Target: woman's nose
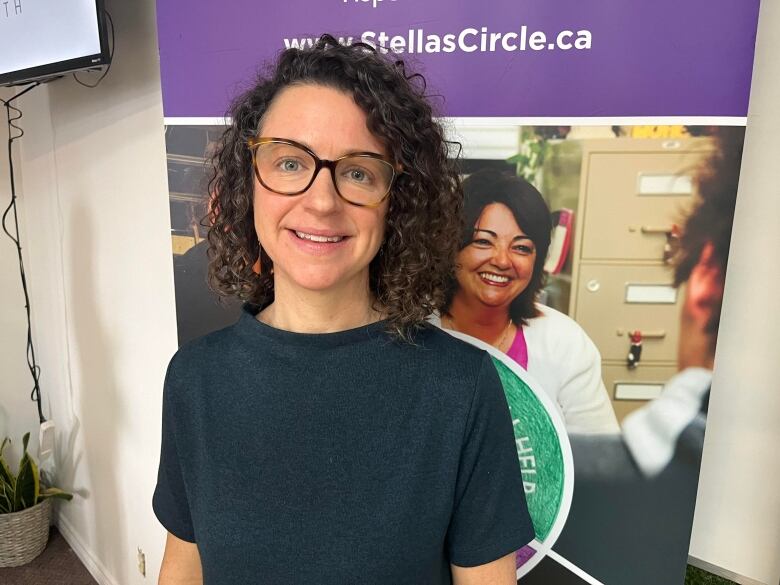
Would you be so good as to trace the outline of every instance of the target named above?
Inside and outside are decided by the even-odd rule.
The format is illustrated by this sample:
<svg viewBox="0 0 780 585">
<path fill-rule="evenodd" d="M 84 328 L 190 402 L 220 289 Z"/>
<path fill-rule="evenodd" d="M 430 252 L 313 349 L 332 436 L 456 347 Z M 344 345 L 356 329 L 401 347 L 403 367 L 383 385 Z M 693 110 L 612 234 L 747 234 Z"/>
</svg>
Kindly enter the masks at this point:
<svg viewBox="0 0 780 585">
<path fill-rule="evenodd" d="M 511 265 L 508 253 L 504 248 L 496 248 L 491 259 L 492 263 L 498 268 L 503 269 L 508 269 Z"/>
<path fill-rule="evenodd" d="M 304 195 L 303 202 L 304 206 L 311 211 L 321 214 L 328 214 L 338 209 L 341 204 L 340 198 L 336 190 L 330 170 L 327 168 L 321 168 L 315 177 L 311 185 Z"/>
</svg>

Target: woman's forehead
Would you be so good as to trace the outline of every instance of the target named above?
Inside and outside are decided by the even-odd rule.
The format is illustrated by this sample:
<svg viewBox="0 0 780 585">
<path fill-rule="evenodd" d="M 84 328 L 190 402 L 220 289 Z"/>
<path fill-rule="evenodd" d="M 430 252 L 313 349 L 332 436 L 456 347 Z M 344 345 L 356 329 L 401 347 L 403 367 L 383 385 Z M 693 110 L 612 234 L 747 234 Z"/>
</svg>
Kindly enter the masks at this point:
<svg viewBox="0 0 780 585">
<path fill-rule="evenodd" d="M 351 151 L 366 151 L 386 154 L 381 140 L 372 134 L 368 128 L 366 115 L 349 94 L 340 90 L 320 85 L 307 84 L 287 87 L 275 97 L 262 119 L 259 131 L 262 136 L 290 139 L 302 143 L 310 148 L 319 156 L 325 158 L 334 158 Z"/>
<path fill-rule="evenodd" d="M 475 223 L 475 230 L 484 231 L 488 231 L 496 235 L 503 236 L 510 235 L 513 237 L 519 235 L 526 236 L 526 234 L 519 225 L 513 212 L 505 205 L 501 203 L 491 203 L 483 208 Z"/>
</svg>

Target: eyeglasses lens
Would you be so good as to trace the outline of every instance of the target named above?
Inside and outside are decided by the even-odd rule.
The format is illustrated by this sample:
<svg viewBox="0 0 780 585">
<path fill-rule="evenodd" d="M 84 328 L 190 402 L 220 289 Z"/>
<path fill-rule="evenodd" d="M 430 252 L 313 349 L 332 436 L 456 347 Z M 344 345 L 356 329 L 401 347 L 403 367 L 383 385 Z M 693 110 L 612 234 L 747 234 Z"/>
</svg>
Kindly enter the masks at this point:
<svg viewBox="0 0 780 585">
<path fill-rule="evenodd" d="M 309 153 L 302 149 L 290 144 L 269 142 L 258 146 L 255 155 L 255 163 L 260 180 L 269 189 L 281 194 L 296 194 L 305 190 L 311 182 L 316 168 L 316 161 Z M 361 205 L 370 205 L 380 202 L 388 192 L 392 183 L 394 172 L 392 165 L 386 161 L 366 156 L 351 156 L 338 160 L 335 170 L 336 188 L 340 195 L 348 201 Z"/>
</svg>

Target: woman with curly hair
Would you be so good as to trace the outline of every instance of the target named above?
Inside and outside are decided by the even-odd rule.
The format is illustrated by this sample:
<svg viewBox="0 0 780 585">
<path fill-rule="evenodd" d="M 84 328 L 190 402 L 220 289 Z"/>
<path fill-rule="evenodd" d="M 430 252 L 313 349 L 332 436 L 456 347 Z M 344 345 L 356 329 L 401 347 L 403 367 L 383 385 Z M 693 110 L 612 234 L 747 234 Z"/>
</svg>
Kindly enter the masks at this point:
<svg viewBox="0 0 780 585">
<path fill-rule="evenodd" d="M 169 364 L 163 398 L 163 436 L 154 511 L 169 533 L 159 583 L 368 584 L 515 584 L 514 552 L 534 536 L 526 505 L 509 412 L 498 376 L 487 354 L 426 323 L 429 313 L 441 309 L 457 246 L 461 200 L 458 175 L 448 158 L 445 138 L 425 98 L 423 81 L 364 45 L 342 46 L 326 35 L 311 49 L 283 51 L 276 64 L 233 104 L 232 121 L 216 150 L 211 188 L 210 275 L 214 288 L 247 303 L 237 324 L 183 345 Z"/>
<path fill-rule="evenodd" d="M 601 359 L 597 348 L 581 327 L 569 317 L 536 301 L 544 282 L 544 265 L 551 239 L 551 225 L 549 208 L 538 190 L 522 178 L 490 170 L 483 170 L 470 175 L 463 183 L 465 198 L 465 220 L 457 262 L 456 278 L 452 280 L 442 320 L 442 326 L 477 337 L 506 353 L 533 376 L 560 409 L 569 432 L 591 434 L 616 433 L 620 430 L 601 377 Z"/>
</svg>

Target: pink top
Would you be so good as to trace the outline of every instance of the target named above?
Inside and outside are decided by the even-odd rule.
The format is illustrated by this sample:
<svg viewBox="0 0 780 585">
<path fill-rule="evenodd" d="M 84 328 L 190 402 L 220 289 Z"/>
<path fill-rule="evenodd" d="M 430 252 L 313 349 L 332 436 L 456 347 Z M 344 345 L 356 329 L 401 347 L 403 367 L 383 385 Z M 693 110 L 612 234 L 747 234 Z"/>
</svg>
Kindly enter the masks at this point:
<svg viewBox="0 0 780 585">
<path fill-rule="evenodd" d="M 523 369 L 527 370 L 528 366 L 528 350 L 522 326 L 517 326 L 517 332 L 511 345 L 506 354 L 520 365 Z"/>
</svg>

